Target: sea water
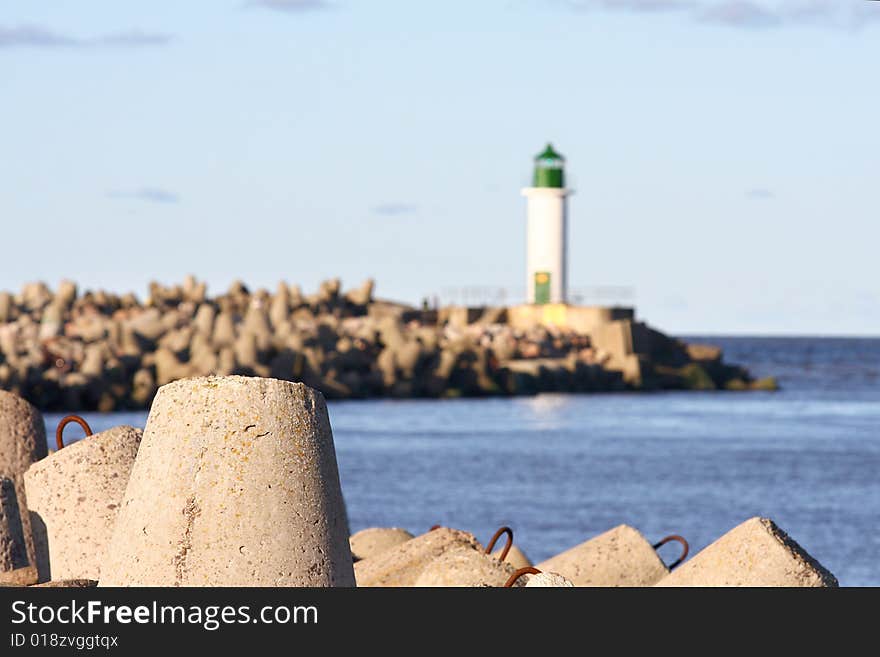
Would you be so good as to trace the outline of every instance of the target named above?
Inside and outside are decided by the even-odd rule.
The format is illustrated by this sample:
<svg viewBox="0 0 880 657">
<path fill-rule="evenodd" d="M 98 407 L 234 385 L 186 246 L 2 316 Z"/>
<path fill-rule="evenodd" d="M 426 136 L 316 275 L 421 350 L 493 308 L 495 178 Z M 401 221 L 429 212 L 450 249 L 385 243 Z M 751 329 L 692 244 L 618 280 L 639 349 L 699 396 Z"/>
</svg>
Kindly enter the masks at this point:
<svg viewBox="0 0 880 657">
<path fill-rule="evenodd" d="M 440 400 L 386 400 L 331 402 L 329 408 L 343 488 L 353 532 L 368 526 L 401 526 L 417 534 L 438 523 L 472 531 L 485 542 L 499 525 L 512 526 L 517 543 L 535 563 L 623 522 L 636 527 L 652 542 L 674 532 L 689 539 L 693 554 L 745 519 L 757 515 L 770 517 L 838 577 L 843 586 L 880 585 L 880 339 L 758 338 L 712 338 L 703 341 L 724 347 L 726 360 L 748 366 L 756 376 L 777 375 L 781 392 L 683 392 L 575 395 L 551 394 L 519 398 Z M 123 423 L 144 427 L 145 413 L 85 414 L 95 431 Z M 671 544 L 660 551 L 668 563 L 677 558 L 677 544 Z M 46 415 L 51 439 L 61 413 Z"/>
</svg>

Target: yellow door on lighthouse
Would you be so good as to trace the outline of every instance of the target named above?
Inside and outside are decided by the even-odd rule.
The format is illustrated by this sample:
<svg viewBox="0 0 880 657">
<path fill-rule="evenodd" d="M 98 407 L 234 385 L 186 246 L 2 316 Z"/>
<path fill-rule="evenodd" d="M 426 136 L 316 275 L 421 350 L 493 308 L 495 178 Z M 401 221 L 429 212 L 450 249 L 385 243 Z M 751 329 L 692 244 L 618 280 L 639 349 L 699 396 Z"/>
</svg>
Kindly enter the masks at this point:
<svg viewBox="0 0 880 657">
<path fill-rule="evenodd" d="M 546 304 L 550 303 L 550 284 L 551 276 L 549 272 L 536 272 L 534 275 L 534 293 L 535 304 Z"/>
</svg>

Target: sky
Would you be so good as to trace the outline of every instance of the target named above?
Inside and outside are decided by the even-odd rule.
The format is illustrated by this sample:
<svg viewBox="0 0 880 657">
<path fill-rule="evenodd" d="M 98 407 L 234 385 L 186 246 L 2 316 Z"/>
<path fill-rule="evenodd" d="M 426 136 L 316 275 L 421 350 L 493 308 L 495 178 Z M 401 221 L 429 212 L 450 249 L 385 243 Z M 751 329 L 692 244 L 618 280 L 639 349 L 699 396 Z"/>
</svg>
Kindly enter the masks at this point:
<svg viewBox="0 0 880 657">
<path fill-rule="evenodd" d="M 669 333 L 877 335 L 880 327 L 880 85 L 880 2 L 851 0 L 493 0 L 426 3 L 403 0 L 131 0 L 3 0 L 0 17 L 0 289 L 17 290 L 26 281 L 73 279 L 83 288 L 145 293 L 150 280 L 174 283 L 193 273 L 218 294 L 236 279 L 271 289 L 282 279 L 312 291 L 323 278 L 339 276 L 347 287 L 373 276 L 380 297 L 418 303 L 426 296 L 459 301 L 477 287 L 487 296 L 504 289 L 510 301 L 525 294 L 525 201 L 519 191 L 530 179 L 533 158 L 549 140 L 566 158 L 570 187 L 570 285 L 592 299 L 610 302 L 610 287 L 648 323 Z"/>
</svg>

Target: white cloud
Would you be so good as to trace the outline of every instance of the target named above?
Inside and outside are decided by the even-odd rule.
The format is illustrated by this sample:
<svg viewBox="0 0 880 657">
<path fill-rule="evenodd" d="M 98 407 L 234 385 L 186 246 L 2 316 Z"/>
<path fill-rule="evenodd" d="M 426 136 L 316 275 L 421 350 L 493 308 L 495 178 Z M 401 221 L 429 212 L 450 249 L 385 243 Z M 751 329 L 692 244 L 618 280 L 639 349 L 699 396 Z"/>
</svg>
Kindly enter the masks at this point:
<svg viewBox="0 0 880 657">
<path fill-rule="evenodd" d="M 419 208 L 415 204 L 399 202 L 388 202 L 375 206 L 371 209 L 374 214 L 386 216 L 396 216 L 415 214 Z"/>
<path fill-rule="evenodd" d="M 154 203 L 165 203 L 167 204 L 178 203 L 180 199 L 177 194 L 166 189 L 151 187 L 143 187 L 132 191 L 112 191 L 108 193 L 108 197 L 115 199 L 130 199 L 144 201 Z"/>
<path fill-rule="evenodd" d="M 865 0 L 564 0 L 565 5 L 576 10 L 614 11 L 636 13 L 654 13 L 685 12 L 698 22 L 719 24 L 737 28 L 776 28 L 794 26 L 812 26 L 851 30 L 863 28 L 875 22 L 880 23 L 880 2 Z"/>
<path fill-rule="evenodd" d="M 324 0 L 250 0 L 246 5 L 256 7 L 292 13 L 328 9 L 333 6 Z"/>
<path fill-rule="evenodd" d="M 754 188 L 750 190 L 746 193 L 746 197 L 752 200 L 769 200 L 775 198 L 775 194 L 771 189 L 760 187 L 762 188 Z"/>
<path fill-rule="evenodd" d="M 126 47 L 163 46 L 173 40 L 169 34 L 147 32 L 137 29 L 84 38 L 58 32 L 46 27 L 37 25 L 21 25 L 13 27 L 0 26 L 0 48 L 51 48 Z"/>
</svg>

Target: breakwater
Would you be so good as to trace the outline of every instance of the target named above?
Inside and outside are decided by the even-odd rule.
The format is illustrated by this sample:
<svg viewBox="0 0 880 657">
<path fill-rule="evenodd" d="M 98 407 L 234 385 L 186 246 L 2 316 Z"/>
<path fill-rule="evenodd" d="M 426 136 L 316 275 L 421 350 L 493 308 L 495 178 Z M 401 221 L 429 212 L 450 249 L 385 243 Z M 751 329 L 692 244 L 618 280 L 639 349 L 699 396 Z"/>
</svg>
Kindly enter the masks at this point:
<svg viewBox="0 0 880 657">
<path fill-rule="evenodd" d="M 447 307 L 427 310 L 375 298 L 372 280 L 346 292 L 338 279 L 324 281 L 312 295 L 283 282 L 272 292 L 236 282 L 224 293 L 209 297 L 206 284 L 188 276 L 180 285 L 150 284 L 147 298 L 104 291 L 79 291 L 74 282 L 64 281 L 53 290 L 43 283 L 26 284 L 19 293 L 0 292 L 0 388 L 19 394 L 43 410 L 104 410 L 147 409 L 160 386 L 185 377 L 236 374 L 303 382 L 331 399 L 383 397 L 449 397 L 660 389 L 739 390 L 775 388 L 773 380 L 755 381 L 745 368 L 724 363 L 720 349 L 707 345 L 688 345 L 637 321 L 631 309 L 564 308 L 560 319 L 535 312 L 536 307 L 486 308 Z"/>
</svg>

